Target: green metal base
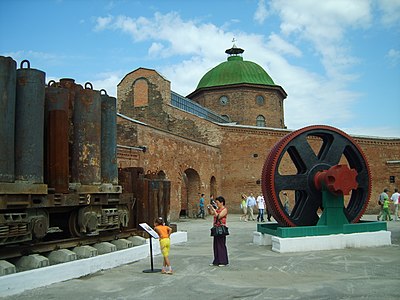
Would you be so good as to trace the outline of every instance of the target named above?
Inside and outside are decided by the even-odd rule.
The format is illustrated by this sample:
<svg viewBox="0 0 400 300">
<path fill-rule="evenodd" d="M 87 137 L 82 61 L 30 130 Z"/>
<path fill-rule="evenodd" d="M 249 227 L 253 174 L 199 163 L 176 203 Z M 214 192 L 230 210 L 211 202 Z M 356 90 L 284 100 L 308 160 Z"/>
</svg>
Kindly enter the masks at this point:
<svg viewBox="0 0 400 300">
<path fill-rule="evenodd" d="M 267 224 L 257 224 L 257 232 L 263 233 L 284 238 L 298 237 L 311 236 L 328 235 L 337 234 L 347 234 L 365 232 L 374 232 L 378 231 L 387 230 L 387 223 L 382 221 L 360 221 L 359 223 L 353 224 L 345 224 L 333 226 L 324 225 L 308 226 L 286 227 L 280 227 L 277 223 Z"/>
<path fill-rule="evenodd" d="M 343 195 L 334 195 L 327 190 L 325 186 L 322 187 L 322 198 L 324 210 L 316 226 L 281 227 L 277 223 L 273 224 L 257 224 L 257 232 L 264 233 L 285 238 L 296 237 L 313 236 L 339 234 L 346 234 L 366 232 L 387 231 L 387 223 L 382 221 L 360 221 L 354 224 L 349 223 L 344 213 L 344 199 Z"/>
</svg>

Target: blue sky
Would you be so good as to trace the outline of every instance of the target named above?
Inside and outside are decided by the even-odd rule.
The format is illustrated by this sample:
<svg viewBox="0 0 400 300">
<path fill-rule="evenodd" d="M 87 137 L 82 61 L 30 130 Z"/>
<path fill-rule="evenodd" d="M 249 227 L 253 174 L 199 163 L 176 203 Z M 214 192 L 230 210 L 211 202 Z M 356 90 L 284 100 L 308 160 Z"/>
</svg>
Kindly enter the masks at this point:
<svg viewBox="0 0 400 300">
<path fill-rule="evenodd" d="M 211 68 L 226 60 L 225 50 L 232 46 L 232 38 L 236 39 L 235 44 L 245 50 L 243 57 L 262 66 L 277 84 L 283 87 L 288 95 L 284 103 L 286 124 L 289 129 L 298 129 L 307 125 L 322 124 L 334 126 L 350 134 L 389 137 L 400 137 L 400 0 L 296 0 L 244 0 L 240 1 L 210 0 L 197 1 L 105 0 L 1 0 L 0 5 L 0 55 L 13 57 L 19 65 L 22 60 L 28 59 L 32 67 L 46 72 L 46 80 L 72 78 L 78 83 L 92 82 L 95 89 L 106 89 L 110 95 L 116 96 L 116 86 L 126 74 L 140 67 L 155 69 L 170 81 L 172 90 L 184 96 L 194 91 L 201 77 Z"/>
</svg>

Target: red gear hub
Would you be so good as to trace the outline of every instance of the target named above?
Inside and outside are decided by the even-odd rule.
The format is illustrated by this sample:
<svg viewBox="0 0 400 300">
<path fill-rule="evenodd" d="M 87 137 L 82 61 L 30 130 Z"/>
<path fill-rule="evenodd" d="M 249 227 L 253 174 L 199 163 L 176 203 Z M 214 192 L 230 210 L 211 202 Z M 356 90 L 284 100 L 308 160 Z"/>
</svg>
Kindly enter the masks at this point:
<svg viewBox="0 0 400 300">
<path fill-rule="evenodd" d="M 315 186 L 318 190 L 322 190 L 322 184 L 324 184 L 331 193 L 335 195 L 349 195 L 351 190 L 357 189 L 358 185 L 356 178 L 358 174 L 355 169 L 351 169 L 346 165 L 335 165 L 328 169 L 329 170 L 320 171 L 315 175 L 314 180 Z"/>
</svg>

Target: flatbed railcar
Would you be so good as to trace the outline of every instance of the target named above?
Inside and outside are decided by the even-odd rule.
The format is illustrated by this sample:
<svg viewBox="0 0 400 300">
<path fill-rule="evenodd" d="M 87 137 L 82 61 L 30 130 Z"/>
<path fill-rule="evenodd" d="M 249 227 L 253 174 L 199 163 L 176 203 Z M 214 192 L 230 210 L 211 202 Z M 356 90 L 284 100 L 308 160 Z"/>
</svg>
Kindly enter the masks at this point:
<svg viewBox="0 0 400 300">
<path fill-rule="evenodd" d="M 89 82 L 84 87 L 67 78 L 45 84 L 45 73 L 39 70 L 31 69 L 29 61 L 22 61 L 19 70 L 13 58 L 0 56 L 0 213 L 0 246 L 17 243 L 41 241 L 53 234 L 61 234 L 74 237 L 78 236 L 93 235 L 128 227 L 130 212 L 132 205 L 132 194 L 124 193 L 118 182 L 118 176 L 116 134 L 116 99 L 108 96 L 106 92 L 94 90 Z"/>
</svg>

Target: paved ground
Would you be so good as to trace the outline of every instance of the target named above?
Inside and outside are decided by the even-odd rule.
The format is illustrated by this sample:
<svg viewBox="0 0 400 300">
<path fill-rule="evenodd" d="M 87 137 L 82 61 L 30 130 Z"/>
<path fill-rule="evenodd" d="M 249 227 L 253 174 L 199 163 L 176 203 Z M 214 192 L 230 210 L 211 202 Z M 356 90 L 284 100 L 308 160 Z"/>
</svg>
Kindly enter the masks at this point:
<svg viewBox="0 0 400 300">
<path fill-rule="evenodd" d="M 76 279 L 29 291 L 5 299 L 21 300 L 26 299 L 197 299 L 377 299 L 400 299 L 400 222 L 388 222 L 388 228 L 392 233 L 392 246 L 372 248 L 336 250 L 283 254 L 272 252 L 270 246 L 259 246 L 252 244 L 253 232 L 256 228 L 256 222 L 239 222 L 239 215 L 229 215 L 228 222 L 231 233 L 227 241 L 230 265 L 226 267 L 209 267 L 212 257 L 212 239 L 209 235 L 212 219 L 181 220 L 178 224 L 178 230 L 188 231 L 188 242 L 172 246 L 170 256 L 174 271 L 174 275 L 163 275 L 159 273 L 142 273 L 150 267 L 150 259 L 146 259 L 110 270 L 100 272 L 80 279 Z M 162 263 L 162 256 L 155 256 L 153 265 L 158 268 Z M 364 218 L 374 220 L 374 216 Z"/>
</svg>

